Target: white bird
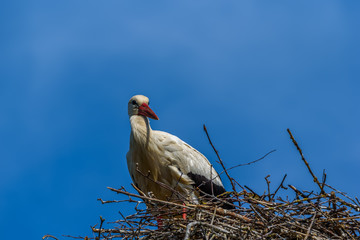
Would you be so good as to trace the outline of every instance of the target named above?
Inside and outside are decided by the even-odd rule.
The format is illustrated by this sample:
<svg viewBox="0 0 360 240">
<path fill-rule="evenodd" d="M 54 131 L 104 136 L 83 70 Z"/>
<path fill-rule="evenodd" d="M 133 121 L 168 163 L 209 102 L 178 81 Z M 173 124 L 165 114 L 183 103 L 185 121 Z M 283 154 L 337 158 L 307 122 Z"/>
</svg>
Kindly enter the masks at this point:
<svg viewBox="0 0 360 240">
<path fill-rule="evenodd" d="M 131 125 L 130 144 L 130 148 L 127 154 L 127 162 L 129 171 L 134 184 L 143 192 L 148 195 L 152 194 L 157 198 L 163 200 L 184 202 L 184 200 L 194 203 L 198 203 L 198 197 L 201 193 L 194 191 L 194 187 L 198 187 L 204 193 L 214 196 L 224 193 L 225 189 L 218 174 L 204 155 L 177 137 L 165 132 L 152 130 L 149 123 L 149 118 L 158 120 L 157 115 L 153 112 L 149 106 L 149 100 L 146 96 L 140 95 L 136 95 L 131 98 L 128 103 L 128 112 Z M 224 208 L 229 208 L 229 206 L 224 205 Z"/>
</svg>

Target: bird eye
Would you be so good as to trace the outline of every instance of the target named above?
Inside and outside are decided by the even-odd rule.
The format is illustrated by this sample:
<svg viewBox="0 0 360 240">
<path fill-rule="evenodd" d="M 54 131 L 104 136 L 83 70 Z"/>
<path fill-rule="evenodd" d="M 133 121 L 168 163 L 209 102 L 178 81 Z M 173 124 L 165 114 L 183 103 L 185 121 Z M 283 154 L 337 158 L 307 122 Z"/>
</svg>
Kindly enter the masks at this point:
<svg viewBox="0 0 360 240">
<path fill-rule="evenodd" d="M 137 103 L 134 99 L 132 102 L 133 105 L 137 105 Z"/>
</svg>

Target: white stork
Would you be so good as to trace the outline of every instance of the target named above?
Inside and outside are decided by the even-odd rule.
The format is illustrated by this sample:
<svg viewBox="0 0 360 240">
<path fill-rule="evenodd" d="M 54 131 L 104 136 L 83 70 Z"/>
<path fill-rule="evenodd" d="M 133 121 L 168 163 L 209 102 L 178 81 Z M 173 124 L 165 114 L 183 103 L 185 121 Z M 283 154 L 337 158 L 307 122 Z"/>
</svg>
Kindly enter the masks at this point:
<svg viewBox="0 0 360 240">
<path fill-rule="evenodd" d="M 189 201 L 194 203 L 198 203 L 197 199 L 200 193 L 194 191 L 194 187 L 198 187 L 203 192 L 212 196 L 216 196 L 225 192 L 224 187 L 218 174 L 204 155 L 177 137 L 165 132 L 152 130 L 149 123 L 149 118 L 158 120 L 157 115 L 153 112 L 149 106 L 149 100 L 146 96 L 140 95 L 136 95 L 131 98 L 128 103 L 128 112 L 131 125 L 130 144 L 130 148 L 127 154 L 127 161 L 129 172 L 134 183 L 140 190 L 146 194 L 152 193 L 158 199 L 170 201 Z M 223 208 L 231 208 L 231 206 L 226 204 Z"/>
</svg>

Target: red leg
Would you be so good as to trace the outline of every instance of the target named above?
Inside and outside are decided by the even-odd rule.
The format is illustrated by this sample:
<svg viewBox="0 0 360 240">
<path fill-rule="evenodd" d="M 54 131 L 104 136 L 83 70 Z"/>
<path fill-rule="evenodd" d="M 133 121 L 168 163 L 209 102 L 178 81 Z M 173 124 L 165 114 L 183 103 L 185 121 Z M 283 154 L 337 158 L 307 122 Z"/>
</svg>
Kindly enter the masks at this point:
<svg viewBox="0 0 360 240">
<path fill-rule="evenodd" d="M 185 221 L 186 220 L 186 216 L 187 216 L 186 212 L 186 208 L 184 207 L 183 210 L 182 217 Z M 185 207 L 185 203 L 183 203 L 183 207 L 184 205 Z"/>
<path fill-rule="evenodd" d="M 158 225 L 158 229 L 161 229 L 163 225 L 162 217 L 161 216 L 157 216 L 156 219 Z"/>
</svg>

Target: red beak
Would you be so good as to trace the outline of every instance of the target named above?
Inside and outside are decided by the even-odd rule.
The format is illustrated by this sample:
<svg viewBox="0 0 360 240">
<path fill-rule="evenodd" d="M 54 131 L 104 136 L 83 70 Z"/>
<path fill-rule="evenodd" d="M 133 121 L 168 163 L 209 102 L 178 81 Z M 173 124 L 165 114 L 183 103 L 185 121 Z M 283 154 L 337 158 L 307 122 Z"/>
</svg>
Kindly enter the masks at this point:
<svg viewBox="0 0 360 240">
<path fill-rule="evenodd" d="M 148 117 L 152 119 L 158 120 L 159 118 L 157 116 L 149 106 L 145 103 L 143 103 L 140 107 L 139 105 L 138 115 L 142 115 Z"/>
</svg>

